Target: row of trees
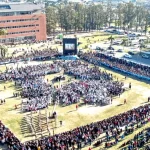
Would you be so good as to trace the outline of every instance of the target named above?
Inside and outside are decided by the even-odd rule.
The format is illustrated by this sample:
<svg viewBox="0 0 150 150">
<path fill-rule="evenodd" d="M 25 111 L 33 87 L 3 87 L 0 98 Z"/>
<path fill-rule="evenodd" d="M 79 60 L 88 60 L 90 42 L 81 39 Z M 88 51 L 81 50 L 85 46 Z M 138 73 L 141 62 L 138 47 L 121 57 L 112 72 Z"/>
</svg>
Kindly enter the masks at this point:
<svg viewBox="0 0 150 150">
<path fill-rule="evenodd" d="M 130 2 L 128 3 L 120 3 L 116 6 L 112 6 L 111 0 L 107 2 L 109 3 L 105 4 L 100 4 L 96 5 L 92 4 L 89 5 L 77 3 L 72 3 L 62 2 L 52 6 L 50 6 L 46 8 L 47 25 L 47 32 L 48 34 L 52 34 L 59 26 L 61 30 L 67 31 L 65 32 L 72 31 L 83 31 L 98 30 L 102 27 L 107 26 L 111 26 L 113 22 L 113 24 L 116 28 L 121 29 L 130 28 L 128 29 L 135 28 L 135 29 L 136 30 L 140 29 L 145 31 L 146 32 L 150 23 L 150 11 L 148 10 L 142 6 L 137 6 Z"/>
</svg>

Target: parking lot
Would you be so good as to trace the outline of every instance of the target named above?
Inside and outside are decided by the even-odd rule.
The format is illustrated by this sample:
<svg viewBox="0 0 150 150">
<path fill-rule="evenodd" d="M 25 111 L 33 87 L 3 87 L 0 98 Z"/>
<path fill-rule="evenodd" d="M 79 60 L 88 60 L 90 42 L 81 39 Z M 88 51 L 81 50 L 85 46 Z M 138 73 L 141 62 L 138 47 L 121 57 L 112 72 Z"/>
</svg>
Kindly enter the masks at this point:
<svg viewBox="0 0 150 150">
<path fill-rule="evenodd" d="M 94 50 L 101 52 L 105 54 L 115 56 L 113 57 L 121 58 L 131 61 L 138 63 L 144 64 L 145 65 L 149 65 L 150 67 L 150 57 L 148 58 L 144 58 L 143 59 L 142 54 L 140 54 L 140 49 L 136 47 L 130 46 L 132 47 L 128 47 L 124 46 L 124 47 L 121 45 L 112 45 L 112 46 L 114 50 L 108 50 L 108 47 L 110 47 L 110 42 L 108 41 L 104 41 L 106 42 L 96 43 L 89 46 L 90 49 Z M 128 55 L 132 57 L 130 58 L 124 57 L 124 55 Z M 104 50 L 102 51 L 97 49 L 97 50 L 95 49 L 98 47 L 102 49 Z M 134 56 L 133 53 L 131 56 L 130 51 L 131 53 L 134 52 Z M 121 50 L 121 52 L 118 52 L 118 50 Z"/>
</svg>

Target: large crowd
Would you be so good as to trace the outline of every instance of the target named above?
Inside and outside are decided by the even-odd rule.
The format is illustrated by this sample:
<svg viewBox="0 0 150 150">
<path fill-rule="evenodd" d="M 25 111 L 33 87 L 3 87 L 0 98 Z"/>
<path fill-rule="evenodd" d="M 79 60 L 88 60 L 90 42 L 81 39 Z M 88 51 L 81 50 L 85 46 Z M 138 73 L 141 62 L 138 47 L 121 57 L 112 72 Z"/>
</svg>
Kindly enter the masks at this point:
<svg viewBox="0 0 150 150">
<path fill-rule="evenodd" d="M 21 150 L 22 145 L 21 144 L 20 142 L 14 134 L 0 121 L 0 145 L 2 145 L 7 144 L 8 148 L 8 150 Z"/>
<path fill-rule="evenodd" d="M 33 65 L 29 65 L 22 67 L 17 68 L 13 68 L 13 67 L 8 69 L 3 73 L 0 74 L 0 80 L 9 80 L 13 79 L 14 80 L 18 80 L 33 79 L 38 77 L 43 76 L 54 73 L 57 73 L 61 71 L 61 69 L 57 64 L 43 63 L 44 64 Z"/>
<path fill-rule="evenodd" d="M 134 138 L 128 141 L 123 143 L 120 147 L 120 148 L 125 149 L 125 148 L 129 150 L 138 149 L 139 147 L 139 149 L 143 147 L 144 145 L 148 144 L 148 143 L 150 140 L 150 128 L 145 129 L 147 130 L 142 130 L 142 131 L 134 135 Z M 144 146 L 146 147 L 145 150 L 149 150 L 150 148 L 150 146 L 146 145 L 148 146 Z M 121 147 L 126 147 L 124 148 Z"/>
<path fill-rule="evenodd" d="M 27 99 L 22 109 L 25 111 L 28 111 L 40 109 L 47 107 L 51 103 L 54 91 L 55 90 L 54 87 L 49 84 L 45 79 L 45 75 L 53 73 L 57 73 L 61 71 L 61 69 L 58 65 L 54 64 L 48 64 L 44 63 L 46 64 L 42 64 L 34 66 L 29 66 L 24 68 L 18 69 L 13 72 L 11 70 L 11 74 L 15 75 L 15 80 L 16 78 L 18 83 L 18 79 L 20 84 L 21 84 L 22 90 L 21 94 L 20 94 L 22 98 L 26 98 Z M 26 71 L 23 71 L 24 70 Z"/>
<path fill-rule="evenodd" d="M 68 105 L 69 104 L 79 102 L 82 97 L 86 103 L 101 104 L 110 104 L 111 102 L 111 97 L 114 96 L 120 95 L 124 90 L 123 87 L 123 83 L 116 81 L 114 81 L 112 74 L 110 74 L 105 71 L 100 70 L 99 68 L 95 66 L 93 67 L 86 63 L 82 63 L 81 61 L 66 61 L 62 62 L 58 61 L 59 62 L 54 62 L 64 68 L 64 73 L 75 77 L 75 79 L 80 79 L 81 82 L 75 82 L 64 86 L 58 90 L 56 99 L 61 103 Z"/>
<path fill-rule="evenodd" d="M 90 144 L 99 136 L 103 133 L 106 133 L 114 129 L 118 129 L 118 128 L 127 126 L 131 124 L 136 124 L 142 121 L 147 118 L 148 119 L 150 112 L 150 106 L 149 104 L 142 106 L 141 106 L 128 111 L 123 113 L 104 120 L 96 122 L 92 122 L 92 123 L 87 125 L 75 128 L 75 129 L 48 137 L 45 137 L 37 141 L 30 141 L 23 144 L 21 144 L 13 134 L 1 123 L 0 130 L 0 141 L 1 145 L 6 143 L 8 145 L 8 149 L 13 150 L 22 150 L 20 149 L 27 150 L 37 150 L 38 148 L 42 150 L 50 150 L 48 149 L 54 150 L 58 149 L 59 150 L 69 150 L 70 147 L 80 149 L 85 146 Z"/>
<path fill-rule="evenodd" d="M 88 52 L 90 53 L 84 53 L 80 55 L 80 59 L 81 58 L 87 61 L 96 65 L 99 65 L 101 62 L 106 64 L 110 66 L 111 67 L 116 67 L 123 70 L 127 72 L 130 72 L 136 74 L 140 76 L 144 76 L 150 78 L 150 67 L 145 65 L 140 64 L 133 62 L 125 60 L 125 59 L 113 57 L 114 56 L 110 56 L 100 53 L 94 53 Z"/>
<path fill-rule="evenodd" d="M 86 103 L 99 104 L 110 104 L 112 100 L 112 96 L 116 96 L 121 94 L 125 90 L 122 88 L 124 84 L 113 80 L 113 76 L 105 71 L 99 70 L 99 68 L 95 66 L 96 67 L 91 67 L 88 63 L 83 63 L 80 61 L 56 61 L 51 64 L 45 63 L 37 65 L 27 66 L 22 67 L 18 68 L 10 68 L 5 72 L 0 74 L 0 80 L 9 80 L 13 79 L 15 82 L 20 84 L 22 88 L 22 92 L 20 93 L 21 97 L 27 99 L 26 102 L 24 99 L 24 105 L 23 110 L 34 110 L 47 107 L 52 100 L 53 94 L 54 96 L 56 92 L 56 99 L 59 103 L 68 105 L 70 104 L 79 102 L 82 97 Z M 76 82 L 63 86 L 59 89 L 56 89 L 45 81 L 44 76 L 48 74 L 60 72 L 63 67 L 64 69 L 64 73 L 67 74 L 72 75 L 82 80 L 84 82 Z"/>
<path fill-rule="evenodd" d="M 79 78 L 85 80 L 85 79 L 92 80 L 98 80 L 103 79 L 108 80 L 112 80 L 112 74 L 110 74 L 105 71 L 100 70 L 99 68 L 95 66 L 96 67 L 92 67 L 87 63 L 83 63 L 79 60 L 74 61 L 60 62 L 56 62 L 60 65 L 65 69 L 64 71 L 66 74 L 76 76 L 74 77 Z"/>
<path fill-rule="evenodd" d="M 46 79 L 45 81 L 45 75 L 53 73 L 57 73 L 61 71 L 61 67 L 60 67 L 56 64 L 44 63 L 42 64 L 30 66 L 26 66 L 19 68 L 10 68 L 5 72 L 0 74 L 0 79 L 3 80 L 14 80 L 16 85 L 18 85 L 18 84 L 22 87 L 22 91 L 20 94 L 24 101 L 22 109 L 25 111 L 28 111 L 40 109 L 47 107 L 51 102 L 53 95 L 54 90 L 53 86 L 50 85 Z"/>
<path fill-rule="evenodd" d="M 98 104 L 102 105 L 103 103 L 110 104 L 112 100 L 112 96 L 120 95 L 124 91 L 123 87 L 123 83 L 114 80 L 113 75 L 101 70 L 95 66 L 93 67 L 87 63 L 84 63 L 80 61 L 57 61 L 52 64 L 41 64 L 33 66 L 28 66 L 14 69 L 10 68 L 4 73 L 0 73 L 0 80 L 15 80 L 15 84 L 20 84 L 22 88 L 21 97 L 27 100 L 26 101 L 23 109 L 26 111 L 30 111 L 45 108 L 51 103 L 54 92 L 56 96 L 56 99 L 59 103 L 68 105 L 70 104 L 79 102 L 81 98 L 87 103 Z M 30 141 L 23 144 L 17 139 L 11 131 L 0 122 L 0 144 L 7 144 L 9 150 L 38 150 L 36 149 L 45 150 L 69 150 L 70 147 L 80 149 L 86 145 L 90 145 L 95 139 L 103 133 L 107 133 L 108 131 L 122 127 L 127 126 L 132 123 L 135 124 L 140 122 L 144 119 L 148 117 L 150 113 L 150 105 L 148 104 L 131 110 L 104 120 L 92 123 L 84 126 L 78 127 L 72 130 L 58 134 L 49 137 L 45 137 L 37 141 Z M 122 69 L 128 71 L 145 76 L 150 77 L 150 68 L 146 66 L 141 65 L 126 61 L 126 60 L 116 58 L 97 53 L 87 53 L 79 55 L 81 58 L 97 66 L 101 61 L 105 63 Z M 48 74 L 60 72 L 62 67 L 64 70 L 64 74 L 72 75 L 77 79 L 81 79 L 74 82 L 62 86 L 58 89 L 52 86 L 45 80 L 44 76 Z M 28 58 L 32 60 L 43 60 L 54 56 L 59 52 L 46 50 L 42 51 L 37 51 L 32 51 L 21 56 L 11 58 L 10 57 L 11 61 L 25 60 Z M 6 62 L 6 60 L 1 60 L 2 62 Z"/>
<path fill-rule="evenodd" d="M 97 104 L 101 105 L 106 104 L 110 104 L 112 101 L 112 96 L 115 96 L 120 94 L 125 90 L 122 88 L 124 84 L 117 81 L 98 80 L 83 80 L 85 81 L 75 82 L 71 83 L 62 87 L 62 88 L 57 91 L 56 99 L 61 103 L 67 105 L 79 102 L 81 99 L 82 98 L 85 103 L 93 104 Z"/>
<path fill-rule="evenodd" d="M 0 64 L 11 63 L 15 63 L 21 61 L 29 61 L 44 60 L 49 60 L 54 57 L 60 56 L 61 54 L 57 51 L 59 50 L 55 50 L 50 48 L 46 48 L 42 50 L 33 50 L 27 51 L 23 50 L 23 53 L 19 54 L 21 55 L 12 54 L 11 56 L 3 58 L 1 56 L 0 60 Z"/>
</svg>

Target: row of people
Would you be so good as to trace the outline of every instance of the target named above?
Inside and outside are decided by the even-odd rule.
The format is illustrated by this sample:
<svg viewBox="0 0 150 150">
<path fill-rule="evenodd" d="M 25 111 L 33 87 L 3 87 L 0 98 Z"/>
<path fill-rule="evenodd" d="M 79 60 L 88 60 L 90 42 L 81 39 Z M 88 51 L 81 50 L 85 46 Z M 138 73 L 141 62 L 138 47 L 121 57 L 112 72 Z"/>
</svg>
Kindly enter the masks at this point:
<svg viewBox="0 0 150 150">
<path fill-rule="evenodd" d="M 144 76 L 150 78 L 150 67 L 142 64 L 140 64 L 133 62 L 125 60 L 126 59 L 118 58 L 110 56 L 100 53 L 94 53 L 88 52 L 90 53 L 84 53 L 80 54 L 80 58 L 81 58 L 87 61 L 96 65 L 99 65 L 100 62 L 104 63 L 112 67 L 116 67 L 123 70 L 127 72 L 130 72 L 136 74 L 140 76 Z"/>
<path fill-rule="evenodd" d="M 148 144 L 148 142 L 150 139 L 150 129 L 149 128 L 145 130 L 143 130 L 140 132 L 136 134 L 135 134 L 134 138 L 124 143 L 120 146 L 120 148 L 128 150 L 131 150 L 143 147 L 147 142 Z M 122 148 L 123 147 L 125 148 Z"/>
<path fill-rule="evenodd" d="M 58 50 L 55 50 L 50 48 L 46 48 L 42 50 L 33 50 L 26 52 L 28 51 L 25 51 L 21 54 L 20 55 L 16 55 L 12 54 L 12 56 L 3 58 L 0 58 L 0 64 L 11 63 L 15 63 L 21 61 L 25 61 L 40 60 L 47 60 L 53 58 L 51 57 L 56 57 L 62 54 L 59 54 Z"/>
</svg>

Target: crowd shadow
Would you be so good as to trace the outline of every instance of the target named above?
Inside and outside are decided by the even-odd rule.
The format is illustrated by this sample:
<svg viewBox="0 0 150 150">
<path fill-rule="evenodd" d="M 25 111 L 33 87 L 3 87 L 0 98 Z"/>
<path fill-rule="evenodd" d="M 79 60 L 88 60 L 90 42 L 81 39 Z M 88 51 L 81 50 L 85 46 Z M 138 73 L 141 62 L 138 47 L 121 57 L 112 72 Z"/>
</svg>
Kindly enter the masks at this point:
<svg viewBox="0 0 150 150">
<path fill-rule="evenodd" d="M 116 106 L 122 106 L 124 104 L 119 104 Z"/>
<path fill-rule="evenodd" d="M 150 102 L 146 101 L 148 102 L 143 102 L 140 104 L 148 104 Z"/>
<path fill-rule="evenodd" d="M 69 111 L 66 113 L 70 113 L 76 111 L 76 109 L 74 110 Z"/>
</svg>

